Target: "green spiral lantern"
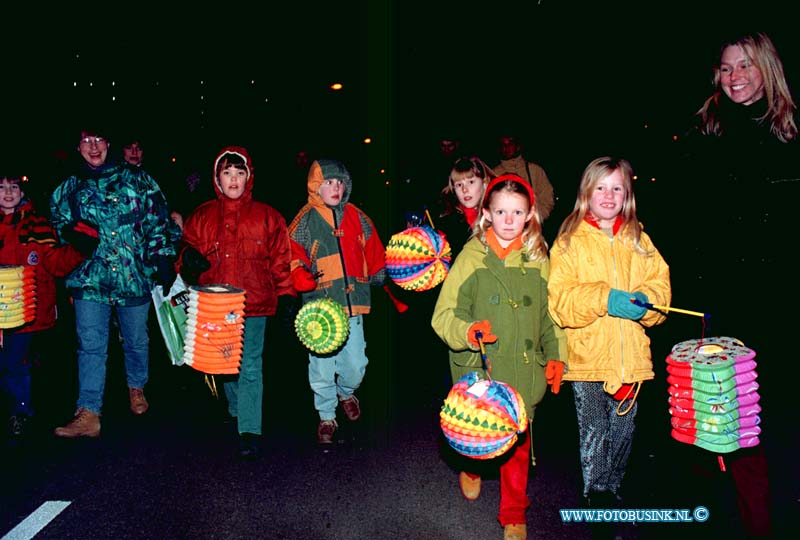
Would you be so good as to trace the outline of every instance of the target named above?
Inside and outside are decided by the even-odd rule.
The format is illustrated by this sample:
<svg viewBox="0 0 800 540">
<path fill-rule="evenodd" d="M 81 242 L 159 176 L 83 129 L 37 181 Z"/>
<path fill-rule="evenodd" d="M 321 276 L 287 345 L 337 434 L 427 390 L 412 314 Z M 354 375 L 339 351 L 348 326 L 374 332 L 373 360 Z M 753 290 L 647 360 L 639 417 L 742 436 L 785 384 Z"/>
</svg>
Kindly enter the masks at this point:
<svg viewBox="0 0 800 540">
<path fill-rule="evenodd" d="M 308 302 L 299 310 L 295 320 L 295 328 L 298 338 L 308 349 L 317 354 L 327 354 L 333 352 L 344 344 L 349 334 L 349 319 L 342 305 L 332 299 L 325 297 Z"/>
</svg>

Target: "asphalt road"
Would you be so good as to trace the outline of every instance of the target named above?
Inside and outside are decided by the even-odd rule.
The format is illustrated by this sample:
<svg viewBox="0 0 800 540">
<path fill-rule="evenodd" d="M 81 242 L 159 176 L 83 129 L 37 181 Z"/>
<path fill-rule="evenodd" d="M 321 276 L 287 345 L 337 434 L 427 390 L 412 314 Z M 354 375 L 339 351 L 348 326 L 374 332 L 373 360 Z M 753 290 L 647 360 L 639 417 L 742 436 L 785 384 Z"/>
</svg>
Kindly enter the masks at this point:
<svg viewBox="0 0 800 540">
<path fill-rule="evenodd" d="M 76 376 L 73 344 L 66 329 L 54 335 L 36 372 L 35 397 L 39 412 L 29 437 L 21 445 L 4 445 L 0 531 L 3 539 L 30 538 L 24 534 L 37 528 L 25 519 L 51 500 L 69 503 L 34 536 L 37 540 L 102 539 L 398 539 L 501 539 L 503 531 L 496 520 L 499 498 L 498 477 L 487 475 L 480 499 L 471 503 L 460 496 L 453 456 L 439 429 L 438 412 L 449 385 L 442 348 L 424 332 L 425 316 L 402 319 L 380 300 L 366 322 L 370 366 L 359 394 L 364 416 L 351 424 L 342 415 L 335 445 L 322 449 L 315 441 L 316 417 L 307 383 L 304 351 L 277 323 L 269 327 L 265 363 L 264 446 L 260 459 L 243 462 L 236 454 L 235 425 L 226 418 L 224 398 L 214 398 L 200 373 L 187 366 L 172 366 L 161 349 L 160 335 L 152 334 L 151 380 L 145 391 L 152 407 L 144 417 L 134 417 L 129 410 L 119 348 L 112 346 L 101 438 L 94 440 L 60 440 L 52 437 L 52 428 L 69 420 L 74 407 Z M 647 540 L 679 536 L 744 539 L 729 476 L 715 468 L 715 455 L 670 440 L 664 369 L 657 367 L 658 378 L 642 390 L 636 438 L 624 489 L 626 508 L 655 509 L 708 507 L 711 516 L 705 523 L 648 523 L 629 528 L 630 538 Z M 580 472 L 577 448 L 577 428 L 571 391 L 567 385 L 558 396 L 548 394 L 538 410 L 533 430 L 533 448 L 538 462 L 530 477 L 529 539 L 588 539 L 592 536 L 586 523 L 563 523 L 558 510 L 579 508 Z M 800 513 L 796 430 L 784 422 L 784 392 L 764 391 L 763 444 L 770 460 L 776 538 L 797 538 Z M 668 324 L 652 333 L 655 363 L 663 368 L 663 358 L 675 341 Z M 692 453 L 704 466 L 686 458 Z"/>
</svg>

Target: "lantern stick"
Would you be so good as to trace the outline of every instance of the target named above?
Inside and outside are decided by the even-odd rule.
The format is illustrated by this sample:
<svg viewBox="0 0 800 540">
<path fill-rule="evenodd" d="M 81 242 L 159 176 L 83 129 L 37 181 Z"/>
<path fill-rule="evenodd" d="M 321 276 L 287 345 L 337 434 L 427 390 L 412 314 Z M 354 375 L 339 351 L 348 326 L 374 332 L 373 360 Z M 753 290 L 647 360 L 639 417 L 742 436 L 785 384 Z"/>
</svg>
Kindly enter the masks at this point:
<svg viewBox="0 0 800 540">
<path fill-rule="evenodd" d="M 710 318 L 710 314 L 707 314 L 699 312 L 676 308 L 670 306 L 656 305 L 650 303 L 642 302 L 639 300 L 631 297 L 630 301 L 636 305 L 642 307 L 652 310 L 661 310 L 667 312 L 672 311 L 678 313 L 700 317 L 705 319 Z"/>
</svg>

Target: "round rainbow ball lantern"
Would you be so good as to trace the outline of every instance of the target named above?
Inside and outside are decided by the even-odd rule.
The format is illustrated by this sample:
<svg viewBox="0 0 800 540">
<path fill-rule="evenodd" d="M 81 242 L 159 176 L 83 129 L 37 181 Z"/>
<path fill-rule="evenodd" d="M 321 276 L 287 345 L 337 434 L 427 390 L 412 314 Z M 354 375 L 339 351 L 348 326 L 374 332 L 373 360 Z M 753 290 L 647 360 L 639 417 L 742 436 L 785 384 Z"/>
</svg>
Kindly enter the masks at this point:
<svg viewBox="0 0 800 540">
<path fill-rule="evenodd" d="M 474 459 L 490 459 L 502 455 L 514 445 L 518 438 L 527 428 L 527 415 L 522 396 L 508 384 L 499 381 L 482 379 L 478 372 L 471 372 L 459 379 L 453 386 L 447 396 L 440 413 L 440 424 L 446 439 L 452 448 L 461 454 Z"/>
<path fill-rule="evenodd" d="M 328 354 L 341 347 L 346 341 L 349 335 L 349 319 L 342 305 L 330 298 L 324 297 L 307 302 L 299 310 L 295 319 L 295 328 L 297 336 L 306 347 L 316 354 Z"/>
<path fill-rule="evenodd" d="M 449 270 L 452 256 L 450 245 L 444 234 L 427 225 L 406 229 L 392 236 L 387 243 L 385 254 L 387 274 L 398 285 L 406 290 L 417 291 L 424 291 L 434 288 L 444 280 Z"/>
</svg>

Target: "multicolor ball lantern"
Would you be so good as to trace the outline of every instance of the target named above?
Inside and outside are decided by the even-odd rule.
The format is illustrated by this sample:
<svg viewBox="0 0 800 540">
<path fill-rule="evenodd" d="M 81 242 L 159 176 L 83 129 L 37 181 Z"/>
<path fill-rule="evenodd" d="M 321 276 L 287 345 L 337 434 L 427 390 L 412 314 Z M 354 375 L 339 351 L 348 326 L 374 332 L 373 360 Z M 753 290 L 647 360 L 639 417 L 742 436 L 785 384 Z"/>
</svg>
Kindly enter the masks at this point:
<svg viewBox="0 0 800 540">
<path fill-rule="evenodd" d="M 316 354 L 327 354 L 335 351 L 345 343 L 349 335 L 349 319 L 342 305 L 330 298 L 322 297 L 308 302 L 301 307 L 295 319 L 295 330 L 300 341 L 310 350 Z"/>
<path fill-rule="evenodd" d="M 243 343 L 245 291 L 225 284 L 213 284 L 201 286 L 190 286 L 189 291 L 189 299 L 187 307 L 186 333 L 184 337 L 184 363 L 199 371 L 209 374 L 237 374 L 241 363 Z"/>
<path fill-rule="evenodd" d="M 34 320 L 35 316 L 36 298 L 35 267 L 23 265 L 1 265 L 0 270 L 0 330 L 16 328 Z"/>
<path fill-rule="evenodd" d="M 455 383 L 448 394 L 440 413 L 440 424 L 446 439 L 452 448 L 461 454 L 474 459 L 490 459 L 502 455 L 514 445 L 519 435 L 525 432 L 528 423 L 526 409 L 521 395 L 509 385 L 500 381 L 483 379 L 478 372 L 470 372 Z"/>
<path fill-rule="evenodd" d="M 756 353 L 737 339 L 729 337 L 710 337 L 705 339 L 683 341 L 674 346 L 667 358 L 668 384 L 672 439 L 718 453 L 728 453 L 739 449 L 759 445 L 760 411 L 755 357 Z"/>
<path fill-rule="evenodd" d="M 392 236 L 387 243 L 385 254 L 387 275 L 399 286 L 409 291 L 424 291 L 434 288 L 444 280 L 449 271 L 452 255 L 449 243 L 444 235 L 427 225 L 409 228 Z"/>
</svg>

